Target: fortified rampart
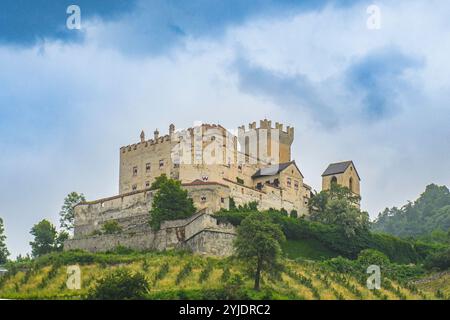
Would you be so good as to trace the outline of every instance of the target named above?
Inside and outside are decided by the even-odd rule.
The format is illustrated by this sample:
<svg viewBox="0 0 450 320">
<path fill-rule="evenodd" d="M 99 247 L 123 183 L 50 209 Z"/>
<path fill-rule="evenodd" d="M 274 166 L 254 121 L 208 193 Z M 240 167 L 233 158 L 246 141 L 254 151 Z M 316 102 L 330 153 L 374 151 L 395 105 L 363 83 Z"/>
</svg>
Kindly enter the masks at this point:
<svg viewBox="0 0 450 320">
<path fill-rule="evenodd" d="M 189 249 L 197 253 L 220 256 L 227 256 L 231 254 L 233 249 L 232 243 L 235 236 L 235 230 L 233 226 L 229 224 L 219 224 L 218 221 L 204 210 L 195 215 L 186 219 L 163 222 L 159 231 L 154 231 L 146 224 L 140 226 L 143 228 L 138 231 L 128 231 L 115 234 L 96 235 L 86 236 L 79 236 L 66 241 L 64 247 L 65 250 L 78 249 L 94 252 L 102 252 L 115 249 L 116 247 L 121 246 L 137 250 L 158 250 L 181 249 Z"/>
</svg>

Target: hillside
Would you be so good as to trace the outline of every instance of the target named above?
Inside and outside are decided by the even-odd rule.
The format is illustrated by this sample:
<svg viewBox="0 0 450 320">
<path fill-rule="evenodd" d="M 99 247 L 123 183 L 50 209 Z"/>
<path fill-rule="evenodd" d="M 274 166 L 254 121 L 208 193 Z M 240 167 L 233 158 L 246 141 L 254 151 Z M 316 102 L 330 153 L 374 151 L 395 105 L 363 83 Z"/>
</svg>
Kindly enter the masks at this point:
<svg viewBox="0 0 450 320">
<path fill-rule="evenodd" d="M 383 232 L 402 237 L 414 237 L 429 236 L 434 232 L 441 232 L 443 236 L 450 231 L 450 194 L 449 189 L 445 186 L 439 186 L 432 184 L 427 186 L 425 190 L 416 201 L 407 204 L 400 208 L 395 207 L 391 208 L 386 208 L 377 218 L 372 227 L 373 231 Z"/>
<path fill-rule="evenodd" d="M 429 299 L 435 299 L 436 285 L 431 287 L 423 286 L 421 291 L 410 285 L 400 285 L 394 281 L 383 279 L 382 289 L 373 291 L 366 289 L 364 279 L 357 279 L 352 275 L 328 271 L 319 262 L 287 260 L 283 258 L 283 271 L 280 278 L 264 281 L 260 293 L 252 290 L 252 280 L 245 276 L 241 264 L 231 259 L 222 259 L 198 256 L 183 252 L 151 253 L 127 253 L 91 254 L 79 252 L 67 252 L 45 256 L 34 261 L 15 263 L 9 275 L 0 281 L 0 298 L 19 299 L 82 299 L 102 276 L 118 268 L 123 268 L 144 273 L 150 284 L 150 291 L 146 297 L 150 299 L 218 299 L 239 298 L 262 299 Z M 81 290 L 70 290 L 66 288 L 67 272 L 67 265 L 80 264 L 82 284 Z"/>
</svg>

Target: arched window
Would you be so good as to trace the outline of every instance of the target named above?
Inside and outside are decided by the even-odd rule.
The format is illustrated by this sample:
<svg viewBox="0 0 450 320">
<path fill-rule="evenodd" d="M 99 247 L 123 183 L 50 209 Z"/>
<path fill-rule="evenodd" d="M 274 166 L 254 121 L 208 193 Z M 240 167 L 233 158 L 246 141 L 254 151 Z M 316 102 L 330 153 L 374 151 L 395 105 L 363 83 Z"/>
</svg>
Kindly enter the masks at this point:
<svg viewBox="0 0 450 320">
<path fill-rule="evenodd" d="M 349 187 L 350 191 L 354 192 L 353 191 L 353 180 L 350 176 L 349 181 Z"/>
<path fill-rule="evenodd" d="M 331 179 L 331 185 L 333 185 L 337 184 L 337 179 L 334 175 Z"/>
</svg>

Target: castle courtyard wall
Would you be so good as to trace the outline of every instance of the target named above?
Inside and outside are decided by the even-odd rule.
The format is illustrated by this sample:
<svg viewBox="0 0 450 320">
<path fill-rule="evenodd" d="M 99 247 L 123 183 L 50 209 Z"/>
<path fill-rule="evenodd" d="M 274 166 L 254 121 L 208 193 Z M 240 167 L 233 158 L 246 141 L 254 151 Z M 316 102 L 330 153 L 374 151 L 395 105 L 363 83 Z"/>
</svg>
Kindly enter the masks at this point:
<svg viewBox="0 0 450 320">
<path fill-rule="evenodd" d="M 159 231 L 152 231 L 147 225 L 143 231 L 135 232 L 123 232 L 112 234 L 79 236 L 68 240 L 64 243 L 64 250 L 68 250 L 79 249 L 91 252 L 103 252 L 113 250 L 119 246 L 137 250 L 157 250 L 159 251 L 173 249 L 188 249 L 196 253 L 220 256 L 227 256 L 232 254 L 233 250 L 233 241 L 235 237 L 235 230 L 233 226 L 229 224 L 218 223 L 216 219 L 206 212 L 201 212 L 193 216 L 185 219 L 163 222 Z"/>
</svg>

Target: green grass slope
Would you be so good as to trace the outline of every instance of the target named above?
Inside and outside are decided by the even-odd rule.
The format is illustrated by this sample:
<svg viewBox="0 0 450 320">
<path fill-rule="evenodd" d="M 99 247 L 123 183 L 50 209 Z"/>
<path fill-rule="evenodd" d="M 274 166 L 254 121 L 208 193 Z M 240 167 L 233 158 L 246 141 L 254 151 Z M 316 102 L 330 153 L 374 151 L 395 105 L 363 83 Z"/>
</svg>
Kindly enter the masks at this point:
<svg viewBox="0 0 450 320">
<path fill-rule="evenodd" d="M 126 268 L 134 272 L 143 272 L 150 284 L 150 290 L 147 299 L 329 299 L 435 299 L 436 297 L 431 291 L 419 290 L 414 286 L 403 286 L 384 278 L 382 289 L 373 291 L 366 288 L 363 280 L 347 274 L 329 272 L 316 262 L 300 262 L 288 259 L 283 259 L 283 271 L 278 278 L 264 277 L 261 292 L 252 291 L 252 280 L 247 276 L 239 262 L 229 258 L 225 259 L 206 257 L 180 252 L 169 252 L 92 254 L 80 252 L 65 252 L 42 257 L 34 261 L 14 264 L 9 275 L 0 279 L 0 298 L 15 299 L 83 299 L 98 280 L 114 269 Z M 66 285 L 67 277 L 67 266 L 78 264 L 81 269 L 81 290 L 69 290 Z"/>
</svg>

